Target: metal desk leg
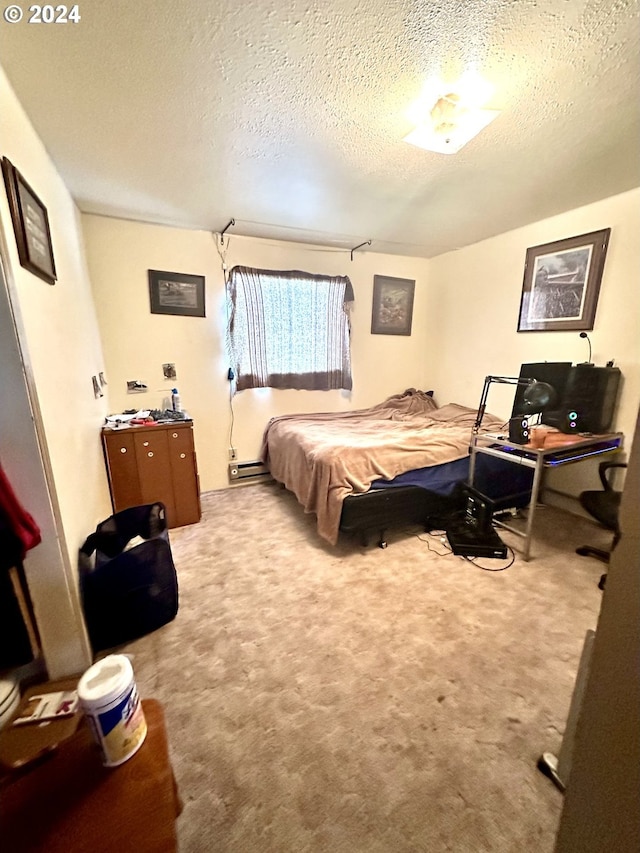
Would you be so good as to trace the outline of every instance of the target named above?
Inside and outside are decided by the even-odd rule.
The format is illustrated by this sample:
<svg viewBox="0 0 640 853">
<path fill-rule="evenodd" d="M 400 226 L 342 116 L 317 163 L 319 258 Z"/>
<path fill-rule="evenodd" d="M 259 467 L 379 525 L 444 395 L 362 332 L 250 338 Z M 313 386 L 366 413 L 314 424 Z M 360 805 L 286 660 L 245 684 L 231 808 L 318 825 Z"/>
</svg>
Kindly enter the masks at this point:
<svg viewBox="0 0 640 853">
<path fill-rule="evenodd" d="M 469 485 L 473 487 L 475 471 L 476 453 L 476 446 L 474 442 L 470 449 L 470 460 L 468 477 L 468 481 Z"/>
<path fill-rule="evenodd" d="M 538 500 L 538 496 L 542 482 L 543 468 L 543 458 L 541 454 L 538 455 L 534 472 L 529 509 L 525 531 L 525 543 L 523 551 L 523 560 L 528 561 L 530 557 L 531 543 L 533 532 L 533 526 L 535 511 Z"/>
</svg>

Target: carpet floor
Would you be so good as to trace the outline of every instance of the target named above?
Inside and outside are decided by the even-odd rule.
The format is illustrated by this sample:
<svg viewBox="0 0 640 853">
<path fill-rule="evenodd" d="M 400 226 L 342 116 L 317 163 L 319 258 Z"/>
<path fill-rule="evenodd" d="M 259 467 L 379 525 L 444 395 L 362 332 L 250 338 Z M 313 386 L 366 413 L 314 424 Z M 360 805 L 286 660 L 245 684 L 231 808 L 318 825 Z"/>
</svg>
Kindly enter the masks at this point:
<svg viewBox="0 0 640 853">
<path fill-rule="evenodd" d="M 414 529 L 388 532 L 389 548 L 365 547 L 347 537 L 332 548 L 316 535 L 313 517 L 306 515 L 293 496 L 275 484 L 260 484 L 204 494 L 202 522 L 170 532 L 179 581 L 180 608 L 175 621 L 121 650 L 131 654 L 140 694 L 163 702 L 174 769 L 185 808 L 177 823 L 181 853 L 403 853 L 553 851 L 563 796 L 535 767 L 543 750 L 558 754 L 586 631 L 595 627 L 602 594 L 596 585 L 604 567 L 595 560 L 574 555 L 576 545 L 608 543 L 607 533 L 562 511 L 542 507 L 537 511 L 533 558 L 527 563 L 516 554 L 514 562 L 486 559 L 473 562 L 451 554 L 440 538 Z M 506 544 L 519 545 L 515 535 L 502 532 Z"/>
</svg>

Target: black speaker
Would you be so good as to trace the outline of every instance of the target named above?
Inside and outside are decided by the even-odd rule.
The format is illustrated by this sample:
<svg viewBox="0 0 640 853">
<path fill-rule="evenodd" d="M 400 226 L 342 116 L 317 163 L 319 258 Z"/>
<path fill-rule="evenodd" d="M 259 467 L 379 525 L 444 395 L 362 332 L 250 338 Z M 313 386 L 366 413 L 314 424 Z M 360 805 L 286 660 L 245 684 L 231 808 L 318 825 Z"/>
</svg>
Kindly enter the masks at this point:
<svg viewBox="0 0 640 853">
<path fill-rule="evenodd" d="M 566 433 L 590 432 L 596 434 L 606 433 L 611 427 L 620 383 L 621 373 L 617 367 L 597 367 L 586 364 L 579 364 L 572 367 L 560 408 L 544 419 L 546 423 L 557 428 Z"/>
<path fill-rule="evenodd" d="M 564 409 L 554 413 L 554 417 L 549 420 L 549 425 L 557 427 L 561 431 L 568 434 L 573 433 L 594 432 L 585 423 L 585 419 L 582 413 L 572 409 Z"/>
<path fill-rule="evenodd" d="M 526 417 L 520 416 L 510 418 L 509 423 L 509 441 L 516 444 L 527 444 L 529 441 L 530 432 L 529 423 Z"/>
</svg>

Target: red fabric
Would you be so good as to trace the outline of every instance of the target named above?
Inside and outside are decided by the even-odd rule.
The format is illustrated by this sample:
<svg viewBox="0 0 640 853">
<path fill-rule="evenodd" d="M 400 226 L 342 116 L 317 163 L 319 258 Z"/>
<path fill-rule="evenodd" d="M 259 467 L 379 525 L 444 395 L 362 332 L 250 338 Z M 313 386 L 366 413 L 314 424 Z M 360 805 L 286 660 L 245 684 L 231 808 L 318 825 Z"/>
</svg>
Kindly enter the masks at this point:
<svg viewBox="0 0 640 853">
<path fill-rule="evenodd" d="M 0 464 L 0 511 L 5 517 L 11 529 L 20 542 L 22 548 L 21 559 L 25 556 L 26 552 L 41 542 L 41 534 L 39 528 L 32 516 L 27 512 L 18 499 L 4 471 Z"/>
</svg>

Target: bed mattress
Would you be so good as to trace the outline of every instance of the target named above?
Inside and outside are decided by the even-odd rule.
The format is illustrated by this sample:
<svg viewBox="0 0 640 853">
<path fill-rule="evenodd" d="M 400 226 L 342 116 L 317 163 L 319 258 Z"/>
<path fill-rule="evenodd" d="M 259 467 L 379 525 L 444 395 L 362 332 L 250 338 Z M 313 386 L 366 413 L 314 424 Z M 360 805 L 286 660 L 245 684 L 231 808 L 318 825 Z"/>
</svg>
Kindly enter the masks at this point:
<svg viewBox="0 0 640 853">
<path fill-rule="evenodd" d="M 391 481 L 406 472 L 467 458 L 470 438 L 476 415 L 476 410 L 453 403 L 438 407 L 429 393 L 409 389 L 403 393 L 392 396 L 370 409 L 342 412 L 279 416 L 270 421 L 265 432 L 262 458 L 268 465 L 272 476 L 294 493 L 306 511 L 316 513 L 318 533 L 333 545 L 337 541 L 344 500 L 350 495 L 367 492 L 375 480 Z M 502 425 L 500 420 L 486 413 L 483 424 L 486 431 L 498 430 Z"/>
</svg>

